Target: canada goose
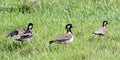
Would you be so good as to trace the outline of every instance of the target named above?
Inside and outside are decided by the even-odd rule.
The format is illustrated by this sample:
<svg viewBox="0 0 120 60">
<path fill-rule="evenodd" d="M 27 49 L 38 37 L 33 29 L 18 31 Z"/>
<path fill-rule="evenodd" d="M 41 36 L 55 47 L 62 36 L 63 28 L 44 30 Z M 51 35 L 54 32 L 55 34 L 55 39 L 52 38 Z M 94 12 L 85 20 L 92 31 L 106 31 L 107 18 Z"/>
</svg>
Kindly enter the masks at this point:
<svg viewBox="0 0 120 60">
<path fill-rule="evenodd" d="M 108 23 L 108 21 L 103 21 L 103 25 L 102 28 L 99 29 L 94 32 L 93 33 L 93 34 L 98 35 L 105 35 L 107 31 L 106 26 Z"/>
<path fill-rule="evenodd" d="M 54 43 L 59 44 L 67 44 L 73 41 L 73 37 L 71 29 L 72 28 L 72 24 L 67 24 L 66 27 L 67 33 L 62 36 L 61 36 L 58 38 L 49 42 L 49 44 L 56 44 Z"/>
<path fill-rule="evenodd" d="M 15 40 L 20 41 L 25 40 L 29 41 L 32 37 L 33 36 L 32 32 L 33 24 L 31 23 L 29 23 L 27 29 L 26 30 L 24 29 L 17 29 L 15 30 L 10 32 L 7 36 L 8 37 L 12 37 L 16 35 L 17 35 L 21 36 L 17 39 Z"/>
</svg>

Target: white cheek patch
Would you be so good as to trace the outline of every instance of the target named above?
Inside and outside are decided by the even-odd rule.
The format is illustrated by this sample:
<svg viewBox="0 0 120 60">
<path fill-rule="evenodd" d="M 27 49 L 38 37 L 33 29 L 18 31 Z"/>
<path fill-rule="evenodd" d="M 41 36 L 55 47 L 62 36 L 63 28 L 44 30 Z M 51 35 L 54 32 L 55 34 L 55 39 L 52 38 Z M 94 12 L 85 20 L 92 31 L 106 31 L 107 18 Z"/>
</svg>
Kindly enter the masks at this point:
<svg viewBox="0 0 120 60">
<path fill-rule="evenodd" d="M 104 25 L 108 24 L 106 23 L 105 21 Z"/>
<path fill-rule="evenodd" d="M 68 25 L 67 28 L 70 28 L 70 25 Z"/>
<path fill-rule="evenodd" d="M 32 26 L 29 26 L 29 28 L 32 28 Z"/>
</svg>

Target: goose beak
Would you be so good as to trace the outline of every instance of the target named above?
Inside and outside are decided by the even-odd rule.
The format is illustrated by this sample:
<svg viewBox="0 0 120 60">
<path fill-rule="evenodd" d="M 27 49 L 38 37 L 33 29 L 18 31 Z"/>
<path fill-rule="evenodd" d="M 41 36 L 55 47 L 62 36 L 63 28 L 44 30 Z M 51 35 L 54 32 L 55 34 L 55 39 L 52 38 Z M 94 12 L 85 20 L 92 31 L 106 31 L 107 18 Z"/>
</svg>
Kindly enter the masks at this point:
<svg viewBox="0 0 120 60">
<path fill-rule="evenodd" d="M 109 24 L 111 22 L 106 22 Z"/>
<path fill-rule="evenodd" d="M 77 26 L 72 26 L 72 28 L 76 27 Z"/>
<path fill-rule="evenodd" d="M 33 29 L 35 26 L 32 26 Z"/>
</svg>

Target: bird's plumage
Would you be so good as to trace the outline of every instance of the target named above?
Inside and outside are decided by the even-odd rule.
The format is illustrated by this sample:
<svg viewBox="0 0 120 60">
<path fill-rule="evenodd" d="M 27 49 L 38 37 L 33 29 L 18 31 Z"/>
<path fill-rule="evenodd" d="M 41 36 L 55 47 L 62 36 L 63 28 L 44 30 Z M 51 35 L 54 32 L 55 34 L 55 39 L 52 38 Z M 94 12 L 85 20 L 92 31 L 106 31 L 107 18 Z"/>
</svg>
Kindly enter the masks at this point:
<svg viewBox="0 0 120 60">
<path fill-rule="evenodd" d="M 29 22 L 28 27 L 25 31 L 25 29 L 17 29 L 13 31 L 12 31 L 6 36 L 8 37 L 12 37 L 16 35 L 19 35 L 19 38 L 15 40 L 21 41 L 24 40 L 30 40 L 31 39 L 33 35 L 32 32 L 33 25 L 34 24 L 30 23 Z"/>
<path fill-rule="evenodd" d="M 93 33 L 93 34 L 98 35 L 105 35 L 107 31 L 106 26 L 108 23 L 107 21 L 103 21 L 103 26 L 99 29 L 94 32 Z"/>
<path fill-rule="evenodd" d="M 73 36 L 71 30 L 72 26 L 70 25 L 71 26 L 67 25 L 66 27 L 67 31 L 67 33 L 61 36 L 56 39 L 49 42 L 51 44 L 55 43 L 60 44 L 65 44 L 69 43 L 73 41 Z"/>
<path fill-rule="evenodd" d="M 59 44 L 63 43 L 66 44 L 70 42 L 71 42 L 73 41 L 68 41 L 74 36 L 71 34 L 65 33 L 67 34 L 65 34 L 62 36 L 61 36 L 58 38 L 52 41 L 54 41 L 54 42 Z"/>
<path fill-rule="evenodd" d="M 94 32 L 93 33 L 93 34 L 100 35 L 105 35 L 107 31 L 106 28 L 103 27 L 99 29 Z"/>
</svg>

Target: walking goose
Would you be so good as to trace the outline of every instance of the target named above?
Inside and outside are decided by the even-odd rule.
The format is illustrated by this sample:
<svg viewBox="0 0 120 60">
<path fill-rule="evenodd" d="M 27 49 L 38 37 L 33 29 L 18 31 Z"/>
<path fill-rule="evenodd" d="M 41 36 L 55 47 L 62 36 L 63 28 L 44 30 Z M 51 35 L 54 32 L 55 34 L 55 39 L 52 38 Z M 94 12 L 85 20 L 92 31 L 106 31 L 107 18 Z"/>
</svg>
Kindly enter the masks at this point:
<svg viewBox="0 0 120 60">
<path fill-rule="evenodd" d="M 15 40 L 20 41 L 24 40 L 29 41 L 33 36 L 32 32 L 33 24 L 31 23 L 29 23 L 27 29 L 17 29 L 13 31 L 12 31 L 6 36 L 8 37 L 12 37 L 16 35 L 20 35 L 18 36 L 20 37 Z"/>
</svg>

